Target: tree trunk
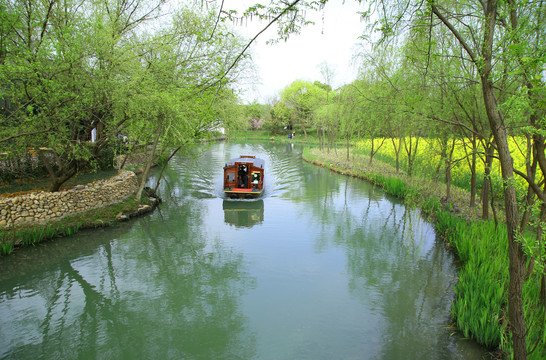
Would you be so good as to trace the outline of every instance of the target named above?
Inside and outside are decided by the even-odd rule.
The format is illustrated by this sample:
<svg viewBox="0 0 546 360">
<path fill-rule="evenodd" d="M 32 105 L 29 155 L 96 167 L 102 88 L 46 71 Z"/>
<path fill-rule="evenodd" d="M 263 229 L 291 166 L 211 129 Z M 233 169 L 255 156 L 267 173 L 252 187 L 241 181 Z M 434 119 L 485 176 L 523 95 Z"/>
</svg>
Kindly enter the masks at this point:
<svg viewBox="0 0 546 360">
<path fill-rule="evenodd" d="M 529 165 L 529 160 L 527 162 L 527 167 L 526 171 L 529 183 L 527 193 L 525 199 L 525 207 L 520 223 L 520 231 L 524 234 L 529 221 L 532 211 L 531 207 L 535 201 L 535 193 L 530 183 L 531 182 L 535 182 L 538 160 L 536 156 L 533 156 L 533 161 L 531 165 Z M 527 158 L 529 159 L 533 153 L 534 146 L 531 144 L 531 140 L 530 136 L 527 136 Z"/>
<path fill-rule="evenodd" d="M 139 187 L 135 196 L 135 199 L 138 204 L 140 204 L 142 194 L 147 178 L 148 174 L 153 162 L 158 142 L 160 137 L 161 131 L 161 126 L 158 126 L 156 136 L 153 144 L 152 149 L 146 163 L 144 173 L 143 171 Z"/>
<path fill-rule="evenodd" d="M 485 106 L 491 128 L 493 132 L 499 156 L 503 181 L 506 217 L 506 225 L 508 233 L 509 251 L 509 271 L 510 277 L 508 293 L 508 312 L 513 344 L 514 359 L 527 359 L 527 353 L 525 335 L 525 322 L 522 298 L 522 291 L 525 274 L 525 265 L 526 261 L 522 246 L 516 241 L 518 234 L 518 209 L 516 191 L 513 182 L 514 171 L 512 158 L 510 154 L 506 129 L 500 113 L 498 109 L 493 87 L 487 76 L 481 76 L 482 88 Z"/>
<path fill-rule="evenodd" d="M 76 175 L 77 171 L 75 166 L 71 166 L 68 170 L 64 172 L 60 175 L 53 178 L 49 188 L 48 190 L 51 192 L 55 192 L 59 191 L 61 186 L 67 181 L 75 175 Z"/>
<path fill-rule="evenodd" d="M 68 168 L 62 165 L 62 160 L 57 159 L 59 169 L 56 170 L 53 168 L 45 155 L 43 150 L 38 150 L 37 153 L 38 157 L 45 167 L 48 172 L 50 179 L 50 184 L 48 190 L 50 192 L 56 192 L 60 190 L 60 187 L 77 173 L 77 167 L 76 163 L 72 162 L 68 163 Z"/>
<path fill-rule="evenodd" d="M 494 154 L 494 148 L 492 143 L 486 144 L 486 149 L 484 169 L 484 179 L 483 181 L 481 198 L 482 202 L 482 219 L 486 221 L 489 217 L 489 204 L 490 190 L 492 185 L 491 182 L 491 170 Z"/>
<path fill-rule="evenodd" d="M 346 145 L 347 155 L 347 161 L 351 160 L 350 159 L 350 154 L 349 150 L 350 144 L 350 136 L 351 135 L 347 134 L 347 141 Z"/>
<path fill-rule="evenodd" d="M 375 146 L 374 138 L 373 134 L 371 140 L 372 145 L 370 155 L 369 163 L 371 166 L 373 159 L 373 158 L 383 145 L 385 141 L 385 138 L 382 138 L 381 142 L 377 148 L 375 149 L 374 150 Z"/>
<path fill-rule="evenodd" d="M 371 143 L 371 148 L 369 162 L 370 166 L 372 164 L 374 153 L 374 140 L 372 136 Z"/>
<path fill-rule="evenodd" d="M 476 165 L 477 158 L 476 153 L 477 149 L 476 148 L 476 135 L 473 135 L 472 142 L 472 152 L 470 168 L 471 172 L 471 178 L 470 185 L 471 189 L 470 200 L 470 207 L 473 208 L 475 207 L 476 201 L 477 186 Z"/>
<path fill-rule="evenodd" d="M 412 139 L 410 135 L 409 142 L 409 148 L 405 137 L 404 140 L 404 145 L 407 157 L 407 162 L 408 168 L 407 172 L 408 176 L 412 177 Z"/>
<path fill-rule="evenodd" d="M 400 137 L 398 140 L 398 148 L 396 147 L 396 143 L 394 139 L 395 138 L 391 138 L 392 144 L 393 142 L 393 147 L 395 151 L 395 157 L 396 169 L 396 173 L 399 173 L 399 153 L 401 149 L 402 142 L 402 138 Z"/>
<path fill-rule="evenodd" d="M 408 159 L 408 176 L 410 176 L 411 177 L 413 173 L 414 161 L 416 157 L 419 140 L 419 138 L 417 135 L 416 139 L 415 148 L 413 148 L 413 141 L 411 136 L 409 136 L 409 146 L 408 148 L 407 142 L 404 137 L 404 144 L 406 151 Z"/>
<path fill-rule="evenodd" d="M 435 181 L 439 181 L 440 177 L 440 170 L 443 163 L 445 164 L 446 160 L 445 161 L 447 154 L 447 143 L 448 139 L 447 135 L 446 135 L 442 137 L 440 145 L 441 147 L 440 155 L 440 159 L 437 166 L 435 174 Z"/>
<path fill-rule="evenodd" d="M 324 130 L 324 128 L 322 128 L 322 138 L 321 136 L 320 140 L 322 143 L 322 151 L 324 151 L 324 149 L 326 146 L 326 134 Z"/>
<path fill-rule="evenodd" d="M 301 127 L 302 127 L 302 131 L 304 132 L 305 137 L 305 141 L 308 142 L 308 137 L 305 126 L 302 124 Z"/>
<path fill-rule="evenodd" d="M 157 194 L 157 191 L 160 184 L 160 181 L 162 178 L 163 173 L 168 163 L 181 148 L 181 146 L 178 146 L 165 161 L 163 165 L 157 180 L 156 185 L 154 188 L 154 194 L 158 195 Z"/>
<path fill-rule="evenodd" d="M 509 321 L 512 337 L 513 353 L 514 359 L 521 360 L 527 358 L 525 319 L 524 315 L 522 295 L 526 260 L 522 247 L 516 240 L 519 235 L 518 208 L 516 192 L 513 182 L 514 171 L 513 162 L 509 149 L 506 128 L 500 112 L 491 79 L 491 74 L 493 58 L 492 53 L 494 33 L 497 22 L 497 0 L 489 0 L 484 8 L 485 12 L 484 32 L 482 46 L 482 63 L 477 64 L 480 74 L 484 103 L 491 130 L 494 136 L 500 161 L 505 201 L 506 223 L 508 236 L 509 258 L 509 270 L 508 309 Z"/>
<path fill-rule="evenodd" d="M 446 167 L 445 171 L 446 179 L 446 197 L 449 202 L 450 198 L 451 180 L 451 170 L 453 154 L 455 146 L 455 138 L 453 138 L 452 143 L 451 149 L 448 154 L 446 152 Z"/>
</svg>

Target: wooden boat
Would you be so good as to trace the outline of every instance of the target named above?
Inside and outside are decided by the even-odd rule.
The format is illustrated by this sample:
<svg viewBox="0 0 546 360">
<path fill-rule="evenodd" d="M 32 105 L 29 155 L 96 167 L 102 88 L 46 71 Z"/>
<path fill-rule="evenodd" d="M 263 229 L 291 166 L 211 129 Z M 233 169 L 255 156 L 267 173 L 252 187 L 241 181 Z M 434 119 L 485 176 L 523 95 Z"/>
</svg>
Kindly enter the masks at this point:
<svg viewBox="0 0 546 360">
<path fill-rule="evenodd" d="M 224 179 L 223 192 L 228 196 L 234 198 L 252 198 L 257 197 L 263 193 L 264 187 L 264 169 L 265 161 L 254 156 L 246 155 L 242 155 L 238 158 L 229 160 L 224 167 Z"/>
</svg>

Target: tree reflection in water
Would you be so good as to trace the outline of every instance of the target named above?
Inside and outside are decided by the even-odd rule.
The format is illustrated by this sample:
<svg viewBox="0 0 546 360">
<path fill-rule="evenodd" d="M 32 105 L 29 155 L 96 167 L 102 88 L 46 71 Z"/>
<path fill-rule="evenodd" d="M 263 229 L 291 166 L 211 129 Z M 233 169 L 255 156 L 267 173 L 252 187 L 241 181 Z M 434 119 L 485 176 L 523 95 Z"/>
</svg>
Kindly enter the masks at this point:
<svg viewBox="0 0 546 360">
<path fill-rule="evenodd" d="M 17 252 L 14 256 L 0 259 L 0 357 L 19 358 L 192 358 L 328 359 L 337 358 L 394 359 L 419 358 L 438 359 L 479 358 L 480 354 L 469 347 L 464 350 L 446 328 L 449 324 L 449 307 L 456 275 L 455 264 L 449 252 L 436 242 L 434 230 L 418 213 L 371 185 L 302 162 L 299 153 L 285 144 L 235 144 L 221 143 L 208 147 L 190 159 L 176 158 L 169 165 L 159 189 L 165 201 L 153 214 L 110 229 L 83 233 L 71 238 Z M 266 160 L 266 195 L 257 202 L 233 205 L 222 198 L 222 168 L 225 160 L 242 154 L 258 154 Z"/>
<path fill-rule="evenodd" d="M 446 325 L 450 318 L 450 305 L 456 280 L 456 269 L 453 256 L 441 246 L 435 246 L 436 236 L 433 226 L 422 218 L 418 210 L 408 208 L 396 199 L 390 198 L 371 184 L 367 188 L 367 193 L 358 193 L 351 184 L 355 179 L 334 177 L 330 179 L 316 177 L 329 192 L 320 202 L 311 207 L 324 218 L 321 236 L 315 240 L 319 249 L 334 245 L 345 249 L 347 259 L 348 285 L 351 292 L 376 314 L 380 316 L 376 341 L 378 358 L 400 359 L 410 354 L 415 358 L 451 358 L 459 350 L 454 339 L 450 337 Z M 437 336 L 442 332 L 446 336 Z"/>
<path fill-rule="evenodd" d="M 107 231 L 87 232 L 78 235 L 79 240 L 68 239 L 44 246 L 38 251 L 22 251 L 9 258 L 3 259 L 2 269 L 11 268 L 19 274 L 2 272 L 2 289 L 11 289 L 0 294 L 0 315 L 2 319 L 0 347 L 0 357 L 19 358 L 39 358 L 41 353 L 50 358 L 230 358 L 238 357 L 253 358 L 253 339 L 245 330 L 245 319 L 239 307 L 239 297 L 253 284 L 253 280 L 242 268 L 242 256 L 216 244 L 212 250 L 206 245 L 199 205 L 187 200 L 166 206 L 176 207 Z M 41 320 L 29 327 L 26 318 Z M 28 262 L 28 266 L 19 267 L 16 263 Z M 25 275 L 25 280 L 20 282 L 20 275 Z"/>
</svg>

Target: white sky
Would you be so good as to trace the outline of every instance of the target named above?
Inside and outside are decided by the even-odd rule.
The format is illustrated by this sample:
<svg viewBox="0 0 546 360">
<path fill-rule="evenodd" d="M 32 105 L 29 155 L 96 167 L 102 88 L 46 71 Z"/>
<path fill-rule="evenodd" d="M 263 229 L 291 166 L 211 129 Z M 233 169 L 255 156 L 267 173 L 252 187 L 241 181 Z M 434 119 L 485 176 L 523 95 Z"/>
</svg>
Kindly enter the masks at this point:
<svg viewBox="0 0 546 360">
<path fill-rule="evenodd" d="M 261 103 L 267 103 L 274 97 L 279 95 L 280 91 L 297 79 L 326 82 L 320 72 L 319 65 L 324 62 L 335 71 L 331 86 L 335 88 L 355 80 L 358 73 L 358 64 L 353 61 L 357 43 L 363 43 L 357 38 L 363 33 L 365 25 L 357 11 L 362 11 L 364 6 L 353 0 L 330 0 L 322 11 L 315 13 L 307 12 L 307 17 L 316 23 L 303 28 L 301 34 L 291 36 L 287 42 L 283 41 L 273 45 L 266 45 L 266 41 L 276 37 L 276 28 L 273 26 L 260 36 L 250 49 L 252 53 L 257 72 L 258 78 L 240 86 L 244 91 L 241 95 L 246 103 L 256 100 Z M 242 34 L 250 39 L 265 26 L 267 22 L 249 21 L 247 26 L 241 26 L 237 27 Z M 252 5 L 256 1 L 242 0 L 225 0 L 224 8 L 242 9 Z"/>
</svg>

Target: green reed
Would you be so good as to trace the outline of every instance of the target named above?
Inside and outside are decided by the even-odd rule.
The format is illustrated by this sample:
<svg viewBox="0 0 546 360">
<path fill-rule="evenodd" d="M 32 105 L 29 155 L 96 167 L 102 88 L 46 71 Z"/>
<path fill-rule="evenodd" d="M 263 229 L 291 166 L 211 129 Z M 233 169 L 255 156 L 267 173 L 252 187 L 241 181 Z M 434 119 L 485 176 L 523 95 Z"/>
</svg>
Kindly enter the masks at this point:
<svg viewBox="0 0 546 360">
<path fill-rule="evenodd" d="M 31 246 L 37 243 L 55 238 L 56 237 L 72 235 L 78 231 L 81 226 L 81 222 L 77 223 L 65 224 L 61 222 L 45 225 L 33 225 L 15 229 L 4 229 L 0 230 L 0 255 L 6 255 L 11 254 L 14 250 L 15 246 Z"/>
<path fill-rule="evenodd" d="M 458 326 L 465 336 L 472 338 L 488 348 L 500 348 L 510 358 L 511 346 L 507 312 L 508 302 L 509 267 L 508 244 L 506 227 L 502 225 L 496 227 L 494 222 L 468 222 L 446 212 L 440 212 L 436 214 L 437 228 L 456 249 L 458 255 L 462 262 L 458 282 L 455 288 L 456 298 L 452 307 L 452 315 Z M 529 359 L 546 359 L 545 309 L 539 295 L 540 273 L 534 272 L 524 284 L 523 297 L 525 315 L 528 331 L 527 336 Z"/>
<path fill-rule="evenodd" d="M 14 245 L 12 241 L 6 239 L 2 239 L 1 241 L 0 239 L 0 256 L 3 255 L 7 255 L 12 253 L 14 249 Z"/>
<path fill-rule="evenodd" d="M 505 322 L 506 316 L 505 311 L 507 302 L 508 266 L 508 255 L 506 231 L 504 227 L 496 228 L 494 222 L 475 222 L 469 223 L 446 212 L 436 213 L 437 223 L 437 228 L 456 249 L 457 254 L 463 263 L 459 273 L 459 278 L 455 290 L 457 295 L 452 307 L 452 315 L 458 327 L 466 337 L 472 338 L 490 349 L 499 347 L 506 333 Z"/>
</svg>

